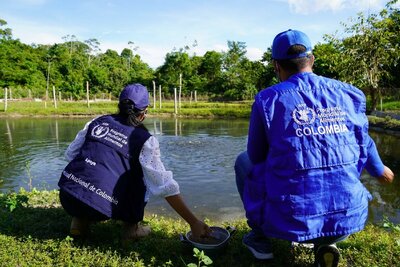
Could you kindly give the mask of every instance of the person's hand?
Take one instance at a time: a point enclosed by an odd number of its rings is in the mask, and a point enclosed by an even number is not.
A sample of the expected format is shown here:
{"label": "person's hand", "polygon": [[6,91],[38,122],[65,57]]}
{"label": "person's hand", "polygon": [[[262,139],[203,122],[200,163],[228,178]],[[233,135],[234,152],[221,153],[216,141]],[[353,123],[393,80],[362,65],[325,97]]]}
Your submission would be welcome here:
{"label": "person's hand", "polygon": [[384,171],[382,175],[378,177],[378,181],[382,184],[387,184],[392,183],[392,182],[394,178],[394,174],[391,170],[391,169],[386,166],[384,166]]}
{"label": "person's hand", "polygon": [[208,237],[212,231],[207,224],[206,225],[203,221],[197,220],[196,222],[190,225],[192,236],[195,240],[199,240],[203,238]]}

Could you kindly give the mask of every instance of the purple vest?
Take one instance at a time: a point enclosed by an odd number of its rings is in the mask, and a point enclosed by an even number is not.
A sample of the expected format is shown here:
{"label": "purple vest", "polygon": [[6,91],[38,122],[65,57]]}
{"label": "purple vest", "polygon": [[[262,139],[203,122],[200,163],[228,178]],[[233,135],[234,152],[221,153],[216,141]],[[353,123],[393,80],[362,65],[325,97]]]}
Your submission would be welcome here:
{"label": "purple vest", "polygon": [[139,160],[139,155],[143,145],[151,135],[146,129],[138,127],[129,126],[122,123],[122,118],[116,115],[107,115],[95,119],[89,126],[84,143],[78,155],[65,167],[58,184],[60,188],[86,204],[102,213],[110,218],[133,222],[141,221],[143,218],[145,202],[144,201],[146,189],[143,179],[143,174]]}

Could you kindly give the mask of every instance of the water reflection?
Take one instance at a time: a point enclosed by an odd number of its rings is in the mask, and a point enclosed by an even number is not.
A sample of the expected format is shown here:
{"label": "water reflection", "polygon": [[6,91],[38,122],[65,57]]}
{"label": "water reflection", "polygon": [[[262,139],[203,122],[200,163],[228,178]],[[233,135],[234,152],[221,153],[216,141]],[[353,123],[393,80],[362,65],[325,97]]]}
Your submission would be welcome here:
{"label": "water reflection", "polygon": [[[148,118],[144,123],[152,134],[156,136],[160,143],[162,159],[167,169],[173,171],[175,179],[179,182],[181,192],[188,204],[199,216],[222,220],[228,220],[244,216],[242,205],[235,186],[233,166],[237,154],[245,149],[246,144],[248,124],[248,120],[228,120],[164,118]],[[44,118],[38,119],[26,118],[8,119],[0,120],[1,138],[0,149],[0,181],[0,191],[17,190],[21,187],[28,188],[31,179],[34,187],[41,189],[56,189],[60,173],[67,163],[64,157],[64,153],[69,143],[75,138],[76,134],[90,118],[62,118],[52,119]],[[395,180],[395,184],[385,187],[381,186],[378,182],[365,172],[360,179],[375,197],[370,206],[370,221],[381,221],[383,216],[387,216],[396,223],[400,222],[400,208],[399,179]],[[400,145],[400,139],[393,136],[371,132],[385,163],[392,168],[395,173],[400,173],[399,158],[400,151],[396,148]],[[177,216],[162,198],[152,198],[146,211],[167,216]]]}
{"label": "water reflection", "polygon": [[59,145],[59,141],[58,126],[58,120],[55,120],[55,134],[57,146]]}
{"label": "water reflection", "polygon": [[10,146],[12,146],[12,135],[9,124],[8,120],[6,120],[6,126],[7,130],[6,134],[7,134]]}

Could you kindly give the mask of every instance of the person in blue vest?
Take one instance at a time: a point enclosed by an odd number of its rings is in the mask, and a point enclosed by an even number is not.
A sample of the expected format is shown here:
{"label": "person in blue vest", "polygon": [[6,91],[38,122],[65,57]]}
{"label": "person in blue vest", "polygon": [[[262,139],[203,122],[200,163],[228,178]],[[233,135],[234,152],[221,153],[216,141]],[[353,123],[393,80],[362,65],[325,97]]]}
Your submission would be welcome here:
{"label": "person in blue vest", "polygon": [[374,142],[368,134],[368,120],[366,114],[366,99],[362,91],[349,84],[317,75],[312,72],[314,60],[311,43],[306,34],[296,30],[288,30],[279,34],[274,38],[272,46],[272,63],[280,83],[260,91],[256,96],[252,108],[248,136],[247,151],[240,154],[235,162],[236,183],[245,208],[246,215],[251,231],[243,237],[243,244],[259,259],[273,259],[273,252],[269,238],[276,238],[301,243],[314,243],[315,262],[316,266],[337,266],[340,255],[335,243],[343,240],[351,234],[363,230],[368,214],[368,203],[372,197],[360,180],[361,172],[365,169],[380,182],[384,184],[393,182],[394,173],[382,163]]}
{"label": "person in blue vest", "polygon": [[158,140],[149,133],[142,123],[146,116],[149,99],[149,95],[146,87],[140,84],[129,84],[121,92],[119,98],[119,114],[101,116],[88,122],[69,146],[66,152],[66,158],[70,161],[63,171],[58,184],[60,188],[60,201],[66,212],[72,216],[70,232],[72,236],[85,236],[88,232],[90,223],[110,219],[123,221],[123,241],[147,236],[151,231],[150,227],[139,224],[143,219],[145,206],[152,194],[164,197],[174,210],[188,223],[195,238],[206,236],[210,233],[210,228],[195,216],[185,204],[180,194],[178,183],[174,179],[171,171],[166,170],[160,158],[160,150]]}

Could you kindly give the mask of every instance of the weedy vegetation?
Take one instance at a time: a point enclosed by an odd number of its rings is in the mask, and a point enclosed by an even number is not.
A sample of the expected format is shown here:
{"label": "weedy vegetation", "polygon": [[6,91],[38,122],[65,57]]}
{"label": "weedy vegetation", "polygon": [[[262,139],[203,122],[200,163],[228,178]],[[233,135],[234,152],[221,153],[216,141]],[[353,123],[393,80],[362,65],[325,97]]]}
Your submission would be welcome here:
{"label": "weedy vegetation", "polygon": [[[272,239],[275,259],[264,261],[256,260],[241,242],[242,237],[249,229],[244,219],[227,222],[214,222],[207,220],[210,225],[216,225],[224,227],[234,226],[237,230],[224,250],[218,255],[210,256],[199,250],[195,249],[179,240],[179,234],[189,231],[187,224],[181,220],[146,214],[144,223],[151,226],[152,232],[149,236],[137,241],[122,243],[120,238],[121,228],[121,222],[111,220],[92,225],[90,235],[85,239],[74,239],[68,235],[69,231],[70,218],[64,211],[59,203],[57,190],[47,191],[40,191],[33,188],[30,192],[22,189],[18,192],[12,192],[0,194],[0,253],[1,265],[6,266],[134,266],[142,267],[163,266],[295,266],[301,267],[312,266],[314,259],[311,249],[299,246],[292,247],[290,242]],[[351,236],[346,240],[337,244],[342,254],[339,266],[373,266],[386,267],[397,266],[400,261],[400,226],[386,220],[378,225],[368,224],[365,230]]]}

